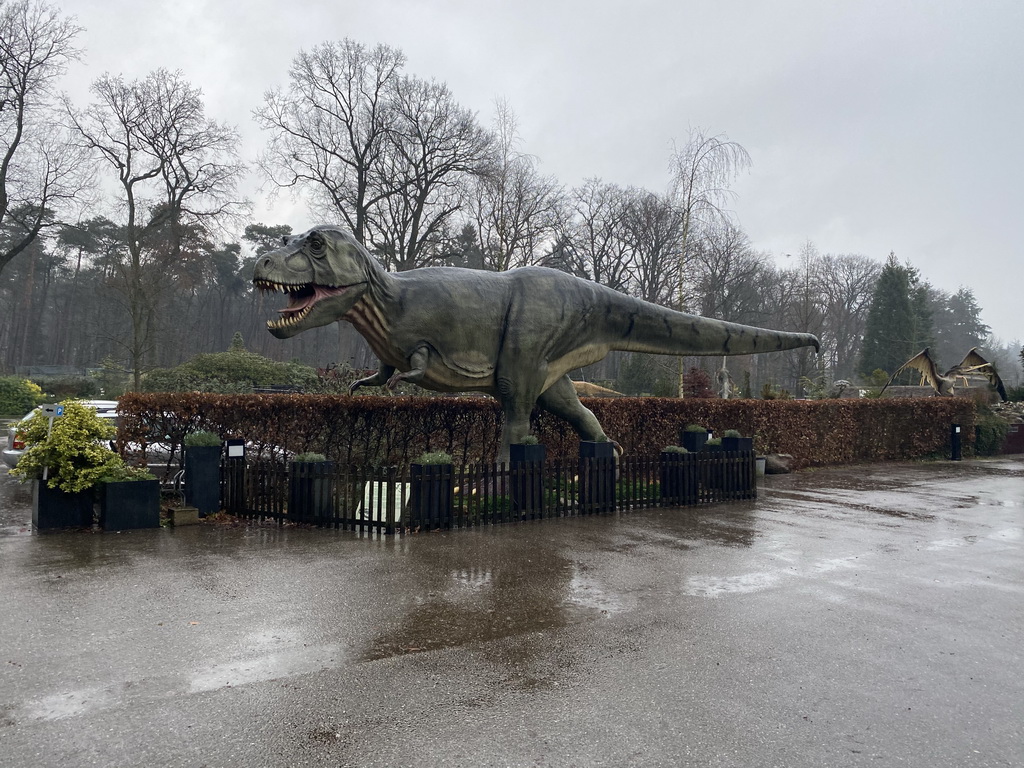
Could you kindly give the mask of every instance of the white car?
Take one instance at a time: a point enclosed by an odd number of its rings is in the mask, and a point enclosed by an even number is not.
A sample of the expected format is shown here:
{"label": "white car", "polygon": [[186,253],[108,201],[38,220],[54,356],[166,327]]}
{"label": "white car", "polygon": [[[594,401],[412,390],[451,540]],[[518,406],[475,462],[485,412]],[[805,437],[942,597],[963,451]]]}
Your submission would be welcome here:
{"label": "white car", "polygon": [[[21,420],[10,427],[8,431],[6,446],[2,452],[2,460],[9,468],[14,468],[17,464],[26,447],[18,431],[19,424],[31,418],[40,408],[36,408],[24,416]],[[95,410],[102,419],[107,420],[112,424],[116,425],[118,401],[102,400],[86,400],[82,404]]]}

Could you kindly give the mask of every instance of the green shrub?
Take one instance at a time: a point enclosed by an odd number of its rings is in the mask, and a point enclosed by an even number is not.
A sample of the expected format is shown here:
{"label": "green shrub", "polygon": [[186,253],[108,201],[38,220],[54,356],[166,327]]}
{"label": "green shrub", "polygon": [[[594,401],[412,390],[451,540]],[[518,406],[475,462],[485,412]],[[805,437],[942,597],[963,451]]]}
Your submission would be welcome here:
{"label": "green shrub", "polygon": [[103,475],[99,478],[98,482],[129,482],[151,480],[156,479],[155,475],[151,474],[146,468],[132,466],[122,463],[119,465],[113,466]]}
{"label": "green shrub", "polygon": [[735,429],[727,429],[722,433],[722,437],[738,438],[742,436],[741,432]]}
{"label": "green shrub", "polygon": [[719,446],[723,443],[720,438],[710,438],[705,442],[705,446]]}
{"label": "green shrub", "polygon": [[662,448],[662,452],[669,453],[675,453],[684,454],[689,453],[688,449],[682,446],[673,445],[669,445]]}
{"label": "green shrub", "polygon": [[440,451],[422,453],[417,460],[416,463],[423,465],[429,465],[452,464],[452,454]]}
{"label": "green shrub", "polygon": [[986,406],[979,406],[977,418],[975,424],[976,435],[975,454],[980,455],[995,455],[999,453],[1009,430],[1007,422]]}
{"label": "green shrub", "polygon": [[98,380],[84,376],[37,376],[35,381],[50,399],[61,400],[70,398],[81,399],[93,399],[98,397],[100,393]]}
{"label": "green shrub", "polygon": [[296,362],[279,362],[255,353],[246,351],[238,342],[228,352],[201,354],[174,368],[156,369],[146,374],[141,388],[148,392],[188,392],[197,391],[226,394],[239,394],[252,393],[256,387],[287,386],[302,390],[317,383],[317,370]]}
{"label": "green shrub", "polygon": [[687,425],[684,429],[684,431],[694,433],[707,433],[707,428],[698,424],[691,423]]}
{"label": "green shrub", "polygon": [[26,478],[42,479],[44,468],[48,468],[47,487],[74,493],[91,488],[103,477],[120,469],[124,461],[105,444],[117,434],[114,425],[99,417],[94,410],[74,400],[64,401],[64,415],[54,419],[51,432],[48,417],[40,410],[20,428],[27,446],[17,465],[9,474]]}
{"label": "green shrub", "polygon": [[185,436],[184,441],[185,446],[192,447],[220,447],[222,443],[220,436],[213,432],[205,430],[200,430],[189,433]]}
{"label": "green shrub", "polygon": [[40,387],[32,381],[15,377],[0,377],[0,415],[21,417],[43,401],[43,393]]}
{"label": "green shrub", "polygon": [[535,445],[539,444],[539,439],[534,435],[530,434],[525,436],[518,441],[520,445]]}
{"label": "green shrub", "polygon": [[293,456],[292,461],[301,463],[322,462],[326,462],[327,460],[326,456],[322,453],[310,452],[304,452]]}

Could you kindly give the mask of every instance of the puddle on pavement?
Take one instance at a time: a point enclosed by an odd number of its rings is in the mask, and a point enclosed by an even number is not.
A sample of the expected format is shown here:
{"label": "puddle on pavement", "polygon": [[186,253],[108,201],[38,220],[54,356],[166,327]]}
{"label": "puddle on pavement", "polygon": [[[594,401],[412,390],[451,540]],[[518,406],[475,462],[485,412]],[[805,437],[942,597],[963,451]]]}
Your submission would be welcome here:
{"label": "puddle on pavement", "polygon": [[[511,638],[518,638],[512,645],[528,643],[527,637],[578,622],[602,618],[626,610],[629,602],[603,584],[582,565],[567,558],[556,545],[531,543],[528,556],[508,558],[482,565],[468,565],[481,560],[473,555],[454,551],[443,573],[434,562],[431,576],[422,580],[422,591],[412,600],[402,616],[370,641],[359,656],[362,661],[375,661],[396,656],[486,643]],[[516,663],[529,663],[529,654],[524,651]]]}

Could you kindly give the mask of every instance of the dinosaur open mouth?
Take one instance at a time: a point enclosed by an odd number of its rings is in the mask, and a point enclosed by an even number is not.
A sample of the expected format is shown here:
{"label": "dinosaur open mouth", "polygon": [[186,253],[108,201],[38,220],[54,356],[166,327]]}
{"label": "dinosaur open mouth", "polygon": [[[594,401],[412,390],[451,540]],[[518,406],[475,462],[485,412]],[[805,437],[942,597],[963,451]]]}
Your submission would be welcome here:
{"label": "dinosaur open mouth", "polygon": [[277,310],[283,316],[276,320],[267,320],[267,329],[280,329],[295,325],[303,320],[312,310],[315,304],[324,299],[342,294],[352,286],[323,286],[312,283],[302,284],[284,284],[260,279],[254,281],[254,285],[262,292],[276,293],[280,292],[288,295],[288,307]]}

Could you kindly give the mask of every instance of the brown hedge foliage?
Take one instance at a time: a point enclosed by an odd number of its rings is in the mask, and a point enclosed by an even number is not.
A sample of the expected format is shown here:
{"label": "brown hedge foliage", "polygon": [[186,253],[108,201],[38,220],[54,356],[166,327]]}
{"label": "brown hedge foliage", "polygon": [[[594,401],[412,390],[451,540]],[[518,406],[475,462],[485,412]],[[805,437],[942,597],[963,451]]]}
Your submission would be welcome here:
{"label": "brown hedge foliage", "polygon": [[118,436],[123,445],[145,441],[170,443],[177,451],[186,433],[209,429],[224,438],[245,438],[250,452],[284,449],[290,452],[316,452],[349,464],[405,464],[425,451],[445,451],[462,461],[477,461],[496,454],[500,440],[498,404],[486,398],[350,396],[346,395],[218,395],[202,393],[130,393],[120,398],[121,428]]}
{"label": "brown hedge foliage", "polygon": [[[607,434],[631,453],[653,454],[665,445],[680,444],[680,431],[689,423],[701,424],[719,435],[728,428],[755,438],[755,450],[760,453],[792,453],[797,467],[860,462],[898,460],[948,454],[950,425],[958,422],[962,427],[965,453],[973,443],[975,408],[973,402],[952,398],[925,397],[912,399],[738,400],[641,398],[585,401],[601,422]],[[571,442],[571,430],[549,417],[541,420],[545,431],[540,441],[555,443]]]}
{"label": "brown hedge foliage", "polygon": [[[244,438],[253,450],[281,447],[291,452],[317,452],[346,463],[405,464],[425,451],[446,451],[459,462],[492,461],[500,444],[501,413],[493,399],[474,397],[403,397],[328,395],[239,395],[130,393],[121,398],[121,442],[160,441],[179,446],[186,432],[207,428],[226,438]],[[754,437],[758,453],[792,453],[797,467],[948,455],[950,424],[961,423],[965,454],[972,452],[976,406],[970,399],[929,397],[896,399],[754,400],[647,398],[586,398],[584,402],[597,415],[607,434],[631,454],[654,455],[664,446],[680,443],[680,431],[690,422],[706,426],[718,434],[729,428]],[[545,413],[534,413],[534,430],[553,458],[578,456],[578,439],[566,423]]]}

